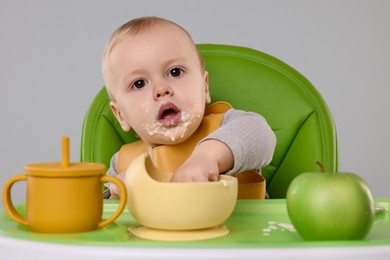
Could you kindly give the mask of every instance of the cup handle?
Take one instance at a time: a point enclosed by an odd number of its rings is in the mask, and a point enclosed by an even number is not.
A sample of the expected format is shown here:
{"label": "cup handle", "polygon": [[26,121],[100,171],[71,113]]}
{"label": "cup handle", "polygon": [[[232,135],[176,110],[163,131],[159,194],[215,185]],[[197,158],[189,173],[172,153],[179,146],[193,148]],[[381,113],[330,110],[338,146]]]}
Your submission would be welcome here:
{"label": "cup handle", "polygon": [[28,221],[22,216],[19,213],[15,208],[12,202],[11,195],[11,191],[12,187],[16,182],[21,181],[26,181],[27,179],[27,175],[25,174],[20,174],[14,176],[8,180],[5,184],[3,189],[2,196],[3,203],[5,210],[13,220],[23,225],[28,226]]}
{"label": "cup handle", "polygon": [[104,175],[106,176],[102,176],[100,180],[103,182],[111,182],[115,184],[119,187],[120,193],[121,194],[119,204],[117,209],[115,213],[110,217],[109,218],[98,223],[98,227],[100,228],[112,222],[117,218],[118,218],[124,209],[126,205],[127,197],[127,192],[125,184],[119,179],[113,176],[108,176]]}

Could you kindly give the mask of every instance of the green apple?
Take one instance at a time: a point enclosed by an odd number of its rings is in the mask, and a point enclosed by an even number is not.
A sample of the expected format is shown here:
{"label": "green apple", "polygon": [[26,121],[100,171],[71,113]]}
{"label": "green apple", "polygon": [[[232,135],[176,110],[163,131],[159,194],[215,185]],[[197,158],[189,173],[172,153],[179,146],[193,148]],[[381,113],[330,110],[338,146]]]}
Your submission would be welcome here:
{"label": "green apple", "polygon": [[353,240],[364,239],[370,230],[372,226],[374,218],[374,198],[368,186],[362,178],[355,174],[351,173],[327,173],[321,165],[323,172],[312,172],[304,173],[296,177],[291,183],[288,189],[286,199],[288,214],[292,223],[299,234],[306,240]]}

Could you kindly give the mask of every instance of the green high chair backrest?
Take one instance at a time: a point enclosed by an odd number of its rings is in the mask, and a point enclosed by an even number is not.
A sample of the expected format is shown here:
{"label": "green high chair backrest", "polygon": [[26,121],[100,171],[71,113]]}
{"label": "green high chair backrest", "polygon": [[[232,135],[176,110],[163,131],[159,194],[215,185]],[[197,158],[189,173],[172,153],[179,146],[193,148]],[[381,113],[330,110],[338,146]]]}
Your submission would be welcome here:
{"label": "green high chair backrest", "polygon": [[[256,112],[264,116],[277,136],[277,144],[272,163],[261,171],[267,182],[267,190],[271,198],[284,198],[288,187],[293,178],[304,172],[312,171],[316,172],[321,171],[315,161],[320,161],[329,172],[337,172],[338,164],[336,130],[331,114],[324,100],[310,82],[293,68],[276,58],[256,50],[235,46],[207,44],[196,45],[204,58],[209,75],[209,80],[212,102],[223,100],[229,102],[236,109]],[[106,90],[102,88],[93,101],[85,117],[82,134],[81,145],[81,162],[102,162],[108,167],[112,155],[120,149],[123,144],[139,140],[133,132],[123,132],[109,107],[109,101]]]}

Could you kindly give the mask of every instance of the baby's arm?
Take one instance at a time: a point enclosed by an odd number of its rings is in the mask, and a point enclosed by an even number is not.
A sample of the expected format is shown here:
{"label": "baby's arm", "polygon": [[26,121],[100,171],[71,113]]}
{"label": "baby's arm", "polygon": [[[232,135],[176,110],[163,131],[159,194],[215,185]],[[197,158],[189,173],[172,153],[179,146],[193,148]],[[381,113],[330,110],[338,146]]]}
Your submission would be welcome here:
{"label": "baby's arm", "polygon": [[236,173],[253,169],[260,169],[268,165],[272,160],[276,145],[277,140],[275,135],[271,128],[263,117],[257,113],[231,109],[232,110],[227,111],[221,123],[221,127],[216,131],[207,136],[204,140],[217,139],[229,146],[233,153],[234,159],[234,167],[226,173]]}
{"label": "baby's arm", "polygon": [[227,171],[233,167],[233,160],[234,162],[233,154],[229,147],[225,143],[213,139],[206,140],[198,144],[190,156],[176,171],[171,180],[173,182],[201,182],[214,181],[218,180],[219,173]]}
{"label": "baby's arm", "polygon": [[[208,166],[202,165],[204,161],[201,160],[199,155],[195,156],[191,155],[175,173],[173,180],[180,181],[192,180],[194,179],[200,181],[205,179],[206,175],[210,181],[216,179],[219,173],[227,172],[228,173],[236,173],[251,169],[259,169],[266,166],[271,162],[276,144],[276,137],[272,130],[265,120],[261,115],[254,113],[231,109],[225,113],[219,128],[201,141],[194,150],[193,154],[198,154],[204,152],[206,147],[211,150],[206,151],[209,159],[206,163],[214,162],[214,165],[218,165],[218,174],[215,167],[213,172],[208,171]],[[221,144],[218,149],[212,149],[213,144],[212,141],[217,142]],[[188,166],[197,167],[195,172]],[[230,156],[225,153],[230,150]],[[197,172],[203,168],[203,173]],[[201,176],[194,177],[194,173]],[[221,156],[224,162],[221,165]]]}
{"label": "baby's arm", "polygon": [[[110,163],[110,167],[107,172],[106,175],[113,176],[118,178],[124,181],[125,173],[125,172],[118,173],[118,168],[117,170],[118,164],[118,158],[119,152],[116,152],[111,159]],[[107,183],[106,186],[108,187],[104,192],[104,198],[107,199],[109,198],[114,199],[119,199],[120,197],[120,193],[119,189],[116,184],[111,183]]]}

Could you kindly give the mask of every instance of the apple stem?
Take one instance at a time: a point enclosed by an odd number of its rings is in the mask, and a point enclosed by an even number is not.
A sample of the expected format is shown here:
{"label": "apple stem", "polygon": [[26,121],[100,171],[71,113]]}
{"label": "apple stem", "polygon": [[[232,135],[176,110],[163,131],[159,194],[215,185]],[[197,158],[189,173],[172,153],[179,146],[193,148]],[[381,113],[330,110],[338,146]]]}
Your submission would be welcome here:
{"label": "apple stem", "polygon": [[317,161],[316,164],[320,167],[322,172],[325,173],[327,173],[327,170],[326,169],[320,161]]}

